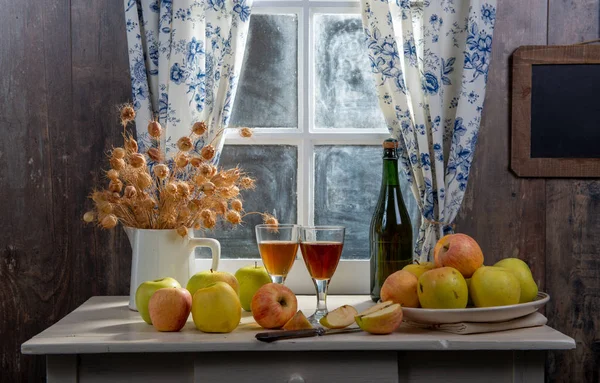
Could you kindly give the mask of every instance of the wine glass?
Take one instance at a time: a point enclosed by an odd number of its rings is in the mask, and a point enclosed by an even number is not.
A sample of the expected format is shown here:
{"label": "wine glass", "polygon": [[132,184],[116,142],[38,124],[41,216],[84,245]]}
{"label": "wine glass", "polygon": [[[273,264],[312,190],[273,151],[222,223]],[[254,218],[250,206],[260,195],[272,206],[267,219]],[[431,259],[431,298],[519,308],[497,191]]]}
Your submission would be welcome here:
{"label": "wine glass", "polygon": [[345,232],[345,227],[339,226],[316,226],[312,227],[300,227],[300,246],[303,258],[315,285],[317,296],[317,307],[315,313],[308,318],[312,324],[318,324],[320,319],[328,313],[326,303],[327,290],[329,282],[336,269],[340,259],[343,247]]}
{"label": "wine glass", "polygon": [[258,248],[265,267],[273,283],[283,284],[294,262],[298,250],[299,230],[299,226],[292,224],[279,224],[275,225],[261,224],[255,227]]}

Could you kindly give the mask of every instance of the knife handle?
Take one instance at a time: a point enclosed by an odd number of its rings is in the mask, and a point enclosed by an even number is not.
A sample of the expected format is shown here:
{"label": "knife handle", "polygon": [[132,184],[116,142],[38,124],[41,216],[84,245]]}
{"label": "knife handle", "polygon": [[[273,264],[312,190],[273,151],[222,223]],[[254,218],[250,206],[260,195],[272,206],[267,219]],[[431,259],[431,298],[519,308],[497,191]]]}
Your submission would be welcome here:
{"label": "knife handle", "polygon": [[275,331],[259,333],[255,336],[257,340],[269,343],[279,340],[288,339],[302,338],[307,337],[312,337],[318,335],[320,329],[305,329],[303,330]]}

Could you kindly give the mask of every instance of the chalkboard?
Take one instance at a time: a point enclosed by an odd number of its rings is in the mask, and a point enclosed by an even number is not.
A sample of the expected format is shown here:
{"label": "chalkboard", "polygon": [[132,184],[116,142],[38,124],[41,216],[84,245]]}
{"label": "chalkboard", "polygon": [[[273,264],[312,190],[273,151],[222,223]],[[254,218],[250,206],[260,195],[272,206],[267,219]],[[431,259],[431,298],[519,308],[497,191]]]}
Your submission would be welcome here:
{"label": "chalkboard", "polygon": [[572,64],[556,65],[545,64],[532,66],[531,132],[531,158],[600,158],[600,65],[584,64]]}
{"label": "chalkboard", "polygon": [[513,55],[511,162],[511,169],[520,177],[600,177],[600,45],[572,45],[570,46],[527,46],[518,48]]}

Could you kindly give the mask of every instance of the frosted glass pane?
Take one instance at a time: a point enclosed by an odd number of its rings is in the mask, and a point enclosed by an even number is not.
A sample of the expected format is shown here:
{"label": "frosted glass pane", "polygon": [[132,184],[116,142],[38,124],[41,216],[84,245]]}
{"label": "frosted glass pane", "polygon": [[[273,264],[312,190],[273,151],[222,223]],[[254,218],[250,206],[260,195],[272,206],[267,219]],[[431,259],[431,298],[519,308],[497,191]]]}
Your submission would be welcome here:
{"label": "frosted glass pane", "polygon": [[[255,211],[275,214],[281,223],[297,223],[297,147],[284,145],[226,145],[221,156],[219,166],[230,168],[238,165],[253,176],[256,180],[257,189],[243,191],[244,208],[248,212]],[[262,218],[256,214],[244,218],[244,224],[234,227],[226,222],[218,224],[214,230],[205,232],[205,236],[218,239],[221,243],[222,249],[222,258],[260,258],[257,247],[254,230],[255,225],[262,223]],[[210,258],[210,251],[206,249],[197,249],[197,254],[203,258]]]}
{"label": "frosted glass pane", "polygon": [[[316,225],[342,225],[346,227],[346,234],[342,257],[344,259],[369,259],[369,231],[370,223],[380,192],[382,172],[382,149],[378,146],[315,146],[315,188],[314,219]],[[409,184],[401,174],[400,180],[402,194],[413,225],[413,242],[415,241],[418,231],[420,215]]]}
{"label": "frosted glass pane", "polygon": [[379,107],[375,85],[364,40],[364,34],[360,15],[318,14],[314,16],[315,62],[315,128],[355,128],[366,129],[385,128],[386,125]]}
{"label": "frosted glass pane", "polygon": [[296,14],[278,14],[274,15],[252,14],[250,21],[249,32],[240,79],[231,117],[230,124],[234,126],[267,127],[285,127],[296,128],[298,124],[297,51],[298,19]]}

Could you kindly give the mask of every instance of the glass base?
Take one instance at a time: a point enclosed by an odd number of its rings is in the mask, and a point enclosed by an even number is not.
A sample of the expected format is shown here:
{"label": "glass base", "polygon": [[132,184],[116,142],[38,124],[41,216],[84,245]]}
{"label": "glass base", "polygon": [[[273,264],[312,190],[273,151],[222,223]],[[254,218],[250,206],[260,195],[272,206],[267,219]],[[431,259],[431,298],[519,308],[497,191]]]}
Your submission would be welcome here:
{"label": "glass base", "polygon": [[312,315],[307,318],[310,323],[314,326],[320,326],[322,327],[320,323],[320,319],[326,316],[329,310],[325,309],[321,309],[323,310],[316,310]]}

